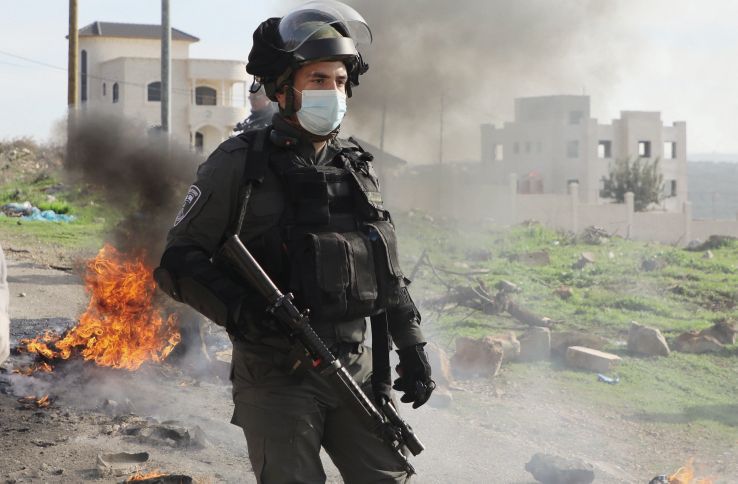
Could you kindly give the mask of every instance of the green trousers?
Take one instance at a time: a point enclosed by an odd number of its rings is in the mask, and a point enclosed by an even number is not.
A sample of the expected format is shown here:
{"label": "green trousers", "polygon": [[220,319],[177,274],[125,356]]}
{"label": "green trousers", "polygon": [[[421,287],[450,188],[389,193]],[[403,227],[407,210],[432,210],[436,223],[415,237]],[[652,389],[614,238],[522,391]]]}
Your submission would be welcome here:
{"label": "green trousers", "polygon": [[[326,477],[319,455],[321,447],[325,449],[347,483],[408,483],[408,477],[400,460],[386,444],[359,421],[354,414],[334,393],[321,376],[311,370],[299,376],[289,375],[283,370],[282,356],[267,348],[235,342],[234,346],[232,371],[233,395],[235,406],[232,423],[242,427],[247,441],[249,457],[258,483],[272,484],[291,483],[311,484],[325,482]],[[360,345],[358,352],[341,356],[341,361],[367,394],[371,396],[371,351]]]}

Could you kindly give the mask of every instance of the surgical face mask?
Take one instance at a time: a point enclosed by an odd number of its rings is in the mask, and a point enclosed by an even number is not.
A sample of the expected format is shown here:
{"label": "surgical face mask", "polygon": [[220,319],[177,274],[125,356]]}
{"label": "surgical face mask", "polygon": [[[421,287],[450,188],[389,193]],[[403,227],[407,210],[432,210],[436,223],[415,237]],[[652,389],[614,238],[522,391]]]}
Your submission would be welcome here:
{"label": "surgical face mask", "polygon": [[298,120],[303,128],[316,135],[326,135],[330,133],[340,125],[347,110],[346,95],[334,89],[328,90],[304,90],[301,92],[302,96],[301,108],[296,113]]}

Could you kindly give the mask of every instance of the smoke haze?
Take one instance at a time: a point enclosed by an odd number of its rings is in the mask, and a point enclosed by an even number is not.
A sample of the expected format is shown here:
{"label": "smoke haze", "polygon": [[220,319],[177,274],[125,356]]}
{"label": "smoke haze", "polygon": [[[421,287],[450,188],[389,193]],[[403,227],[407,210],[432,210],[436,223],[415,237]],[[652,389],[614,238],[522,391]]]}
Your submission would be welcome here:
{"label": "smoke haze", "polygon": [[[361,49],[371,67],[349,102],[349,113],[343,134],[354,134],[378,145],[380,140],[382,109],[386,105],[385,149],[414,163],[438,163],[441,97],[444,105],[443,157],[446,161],[478,160],[480,155],[479,124],[487,122],[511,121],[514,97],[556,94],[581,94],[590,81],[602,90],[614,83],[625,70],[611,46],[618,45],[617,53],[630,41],[619,33],[618,18],[621,3],[584,0],[549,2],[539,0],[501,1],[464,0],[455,2],[442,0],[426,1],[352,0],[347,2],[363,15],[373,31],[373,45]],[[605,96],[592,93],[595,99]]]}
{"label": "smoke haze", "polygon": [[145,248],[153,264],[158,262],[168,230],[172,224],[187,185],[192,182],[198,160],[194,153],[173,145],[168,149],[164,138],[157,135],[148,135],[144,127],[118,118],[93,114],[82,117],[70,136],[71,154],[65,165],[71,176],[90,184],[113,207],[122,211],[124,218],[112,236],[112,242],[121,250]]}

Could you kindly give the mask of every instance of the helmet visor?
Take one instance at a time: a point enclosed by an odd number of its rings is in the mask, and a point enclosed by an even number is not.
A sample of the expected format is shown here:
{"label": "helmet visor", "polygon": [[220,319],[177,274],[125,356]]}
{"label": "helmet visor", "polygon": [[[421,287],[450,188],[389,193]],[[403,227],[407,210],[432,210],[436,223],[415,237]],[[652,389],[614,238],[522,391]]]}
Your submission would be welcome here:
{"label": "helmet visor", "polygon": [[330,26],[344,36],[352,39],[355,46],[361,44],[366,45],[371,43],[372,37],[369,27],[361,15],[354,9],[340,2],[329,0],[315,0],[304,4],[299,9],[292,12],[281,19],[279,26],[279,33],[283,45],[278,49],[288,52],[294,52],[305,42],[315,35],[320,35],[326,26]]}

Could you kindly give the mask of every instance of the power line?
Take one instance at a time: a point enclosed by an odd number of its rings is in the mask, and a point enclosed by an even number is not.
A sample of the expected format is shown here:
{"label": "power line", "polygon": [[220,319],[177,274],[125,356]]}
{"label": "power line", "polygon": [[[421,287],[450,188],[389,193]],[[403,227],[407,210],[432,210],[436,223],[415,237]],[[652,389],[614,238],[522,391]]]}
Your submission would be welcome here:
{"label": "power line", "polygon": [[[41,61],[0,50],[0,54],[8,56],[62,72],[66,72],[69,70],[63,67],[54,65]],[[146,88],[149,84],[143,84],[129,81],[125,81],[102,77],[90,74],[86,74],[86,78],[125,85],[129,86]],[[185,95],[189,97],[193,94],[191,89],[175,88],[171,88],[173,93]],[[232,101],[246,101],[248,97],[231,97]],[[29,67],[0,61],[0,63],[17,67]]]}

